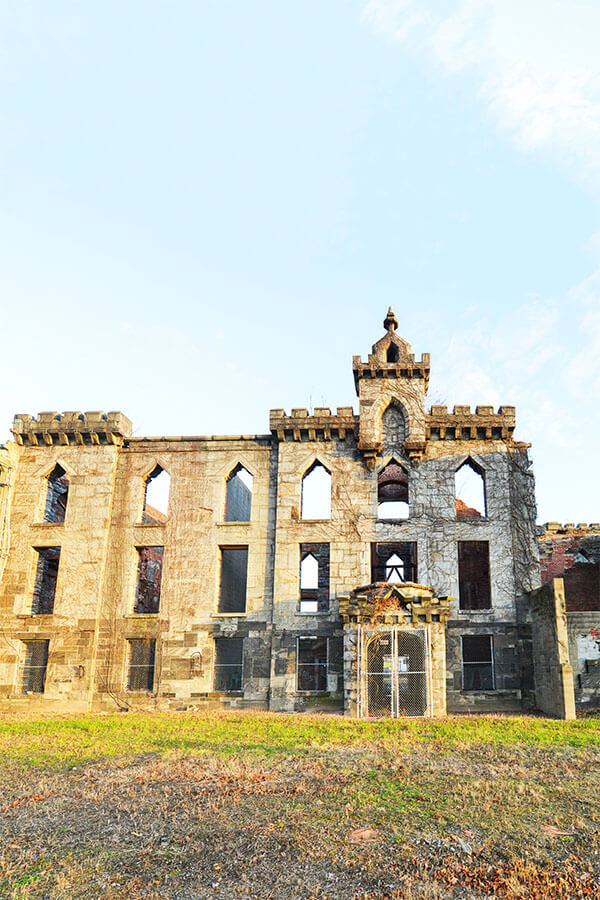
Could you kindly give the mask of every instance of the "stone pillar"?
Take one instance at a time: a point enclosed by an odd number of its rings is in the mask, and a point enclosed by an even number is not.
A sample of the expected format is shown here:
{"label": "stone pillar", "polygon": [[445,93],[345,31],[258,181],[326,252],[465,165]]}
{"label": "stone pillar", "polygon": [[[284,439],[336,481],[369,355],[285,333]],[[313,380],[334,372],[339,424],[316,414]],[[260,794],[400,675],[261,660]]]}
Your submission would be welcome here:
{"label": "stone pillar", "polygon": [[532,636],[535,692],[537,707],[548,715],[559,719],[575,719],[575,707],[573,673],[569,658],[568,635],[563,578],[556,578],[531,593]]}

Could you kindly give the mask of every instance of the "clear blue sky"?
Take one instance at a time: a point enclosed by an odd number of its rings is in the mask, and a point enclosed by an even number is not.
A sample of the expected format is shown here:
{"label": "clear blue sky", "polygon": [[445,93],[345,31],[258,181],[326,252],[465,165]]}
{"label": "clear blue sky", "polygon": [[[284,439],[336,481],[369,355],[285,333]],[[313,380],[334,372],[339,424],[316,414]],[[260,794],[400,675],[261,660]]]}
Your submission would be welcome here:
{"label": "clear blue sky", "polygon": [[0,276],[3,380],[0,401],[1,438],[6,438],[14,412],[75,409],[123,409],[140,435],[267,432],[270,407],[355,404],[351,355],[366,355],[383,331],[382,320],[390,302],[415,353],[432,353],[431,402],[516,405],[519,438],[533,443],[540,521],[600,521],[600,225],[597,212],[600,193],[600,4],[595,0],[271,0],[154,0],[6,1],[0,5]]}

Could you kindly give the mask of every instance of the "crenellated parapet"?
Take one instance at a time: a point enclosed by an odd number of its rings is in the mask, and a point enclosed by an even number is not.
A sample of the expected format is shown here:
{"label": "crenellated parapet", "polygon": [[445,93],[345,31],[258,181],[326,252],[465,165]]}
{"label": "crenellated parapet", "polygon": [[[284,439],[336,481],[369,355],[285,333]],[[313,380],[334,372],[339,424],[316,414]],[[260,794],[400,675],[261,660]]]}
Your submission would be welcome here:
{"label": "crenellated parapet", "polygon": [[456,405],[450,413],[446,406],[433,405],[429,413],[425,414],[425,431],[426,439],[434,441],[439,440],[476,440],[480,441],[499,440],[512,442],[515,425],[515,406],[501,406],[496,414],[492,406],[477,406],[473,413],[470,406]]}
{"label": "crenellated parapet", "polygon": [[36,417],[26,414],[18,414],[14,417],[12,431],[15,441],[21,445],[46,446],[61,445],[93,445],[120,444],[123,438],[131,435],[132,423],[121,411],[114,411],[106,413],[100,411],[68,411],[63,413],[51,412],[40,412]]}
{"label": "crenellated parapet", "polygon": [[314,441],[323,440],[327,441],[336,438],[343,440],[350,434],[354,434],[358,424],[358,417],[354,415],[352,407],[338,407],[336,413],[332,414],[330,408],[316,407],[311,416],[306,408],[294,408],[288,416],[283,409],[271,409],[270,414],[270,431],[276,435],[280,441],[300,441],[305,440]]}

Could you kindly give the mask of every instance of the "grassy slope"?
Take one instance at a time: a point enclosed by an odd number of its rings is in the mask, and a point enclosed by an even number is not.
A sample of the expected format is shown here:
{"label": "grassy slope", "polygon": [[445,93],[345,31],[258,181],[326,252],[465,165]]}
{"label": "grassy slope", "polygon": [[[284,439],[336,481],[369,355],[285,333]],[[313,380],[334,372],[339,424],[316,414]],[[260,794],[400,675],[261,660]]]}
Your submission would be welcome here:
{"label": "grassy slope", "polygon": [[600,896],[600,720],[591,718],[568,723],[531,718],[490,717],[361,722],[332,717],[255,714],[131,714],[0,722],[0,773],[4,789],[0,833],[5,845],[0,858],[0,897],[16,898],[222,898],[335,898],[500,897],[563,898]]}

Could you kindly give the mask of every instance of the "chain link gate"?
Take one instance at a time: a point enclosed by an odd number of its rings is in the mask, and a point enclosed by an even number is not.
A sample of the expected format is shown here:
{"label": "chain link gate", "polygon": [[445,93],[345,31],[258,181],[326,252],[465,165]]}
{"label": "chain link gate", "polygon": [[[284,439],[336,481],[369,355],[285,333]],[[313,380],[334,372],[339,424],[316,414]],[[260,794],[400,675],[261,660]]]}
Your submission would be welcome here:
{"label": "chain link gate", "polygon": [[431,662],[429,632],[426,626],[408,629],[395,627],[384,629],[366,629],[359,626],[357,679],[358,677],[358,700],[357,709],[359,717],[425,717],[432,715],[431,698]]}

